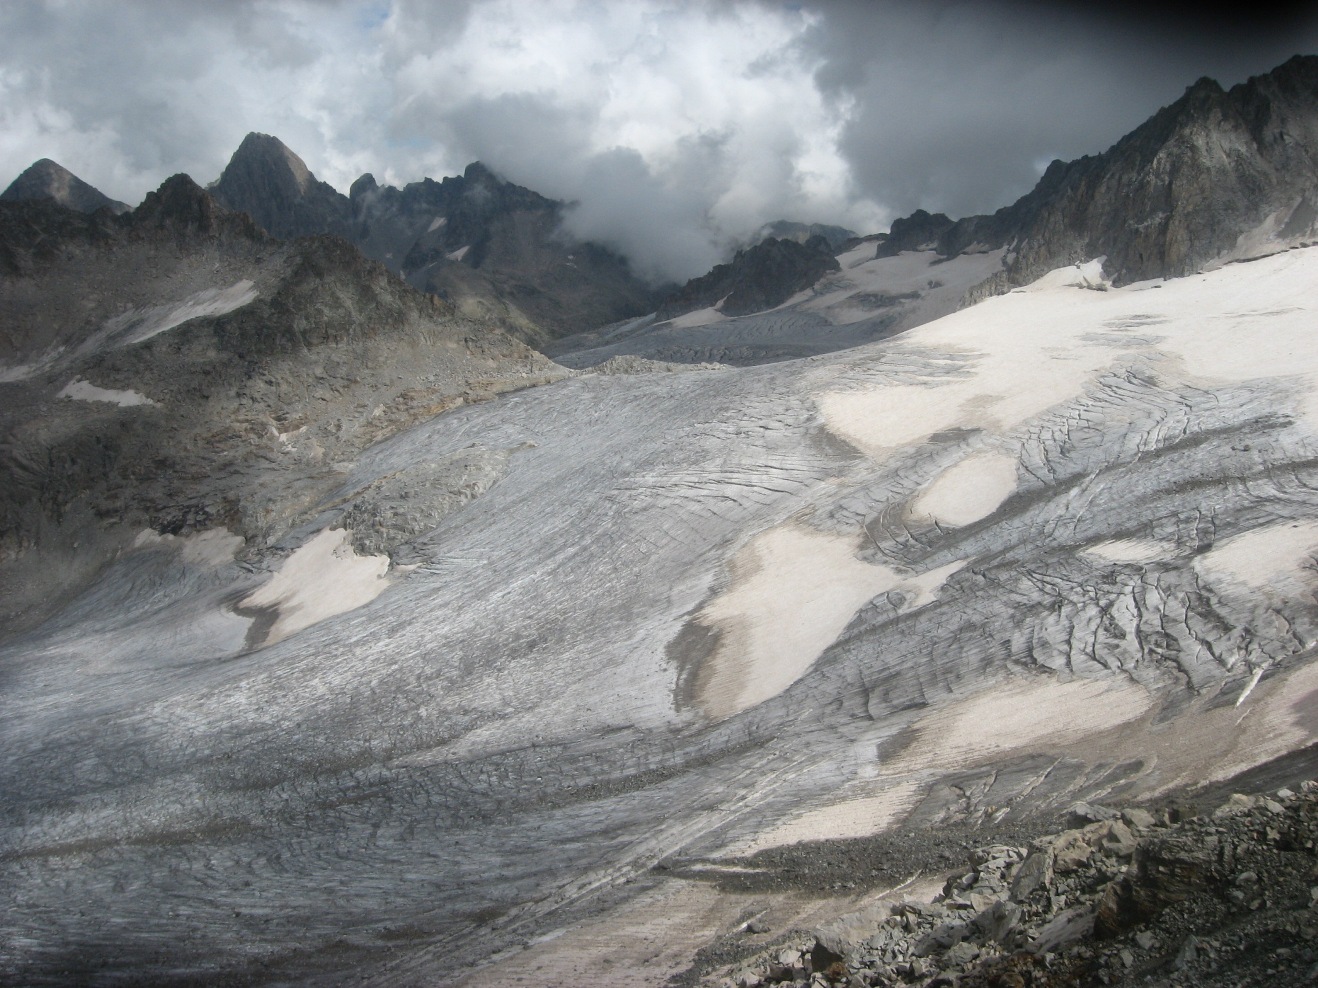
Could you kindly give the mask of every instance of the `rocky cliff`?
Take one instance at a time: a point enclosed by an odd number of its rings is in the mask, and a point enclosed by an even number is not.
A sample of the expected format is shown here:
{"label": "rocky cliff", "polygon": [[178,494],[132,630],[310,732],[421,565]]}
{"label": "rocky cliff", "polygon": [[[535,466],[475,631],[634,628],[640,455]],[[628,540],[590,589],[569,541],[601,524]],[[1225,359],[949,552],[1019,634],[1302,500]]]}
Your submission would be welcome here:
{"label": "rocky cliff", "polygon": [[244,139],[219,178],[209,189],[216,201],[230,209],[247,213],[263,229],[274,237],[285,239],[320,233],[333,233],[351,239],[352,225],[351,209],[347,198],[327,184],[316,179],[301,159],[275,137],[251,132]]}
{"label": "rocky cliff", "polygon": [[1297,56],[1271,72],[1226,90],[1209,78],[1200,79],[1180,98],[1100,155],[1051,164],[1033,191],[990,216],[969,217],[949,226],[938,239],[937,250],[946,257],[975,249],[1010,247],[1003,273],[992,284],[999,290],[1026,283],[1057,267],[1105,255],[1105,273],[1118,283],[1187,275],[1213,260],[1247,257],[1318,238],[1318,56]]}
{"label": "rocky cliff", "polygon": [[[1059,988],[1076,985],[1192,984],[1218,987],[1312,983],[1318,971],[1318,891],[1312,887],[1318,826],[1318,783],[1254,795],[1234,794],[1224,803],[1192,816],[1177,806],[1115,808],[1081,803],[1071,809],[1062,828],[1041,835],[1024,845],[978,842],[931,901],[892,896],[827,922],[811,933],[762,947],[745,961],[701,982],[711,988],[758,988],[769,985],[831,986],[912,985],[972,988]],[[729,951],[753,949],[764,930],[754,921],[723,945]]]}

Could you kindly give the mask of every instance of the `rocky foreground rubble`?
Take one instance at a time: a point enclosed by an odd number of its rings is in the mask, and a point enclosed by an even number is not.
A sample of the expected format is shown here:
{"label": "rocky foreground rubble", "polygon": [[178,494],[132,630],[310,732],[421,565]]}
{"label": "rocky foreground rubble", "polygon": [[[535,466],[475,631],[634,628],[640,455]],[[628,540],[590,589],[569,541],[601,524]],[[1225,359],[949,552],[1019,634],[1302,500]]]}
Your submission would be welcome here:
{"label": "rocky foreground rubble", "polygon": [[1318,782],[1306,782],[1298,792],[1284,788],[1269,796],[1235,796],[1211,813],[1182,819],[1176,810],[1113,809],[1081,803],[1071,808],[1067,830],[1034,840],[1028,847],[992,845],[975,849],[964,872],[951,875],[933,902],[878,902],[810,933],[772,946],[708,984],[745,988],[769,985],[1019,988],[1072,985],[1239,986],[1318,983]]}

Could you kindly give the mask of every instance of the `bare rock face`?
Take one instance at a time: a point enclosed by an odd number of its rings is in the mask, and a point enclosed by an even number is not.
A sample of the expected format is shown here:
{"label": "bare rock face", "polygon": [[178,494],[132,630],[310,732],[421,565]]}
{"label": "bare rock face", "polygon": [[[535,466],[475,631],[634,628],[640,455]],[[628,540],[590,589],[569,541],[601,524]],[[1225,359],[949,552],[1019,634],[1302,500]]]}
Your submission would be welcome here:
{"label": "bare rock face", "polygon": [[105,207],[116,213],[122,213],[131,209],[127,204],[111,199],[54,161],[43,158],[32,165],[14,180],[0,195],[0,201],[20,201],[49,199],[61,205],[80,212],[91,213]]}
{"label": "bare rock face", "polygon": [[950,256],[975,248],[1008,246],[1013,253],[992,287],[998,290],[1027,283],[1057,267],[1105,255],[1105,272],[1118,284],[1160,277],[1181,277],[1224,255],[1246,257],[1252,254],[1251,234],[1297,243],[1317,237],[1314,189],[1318,184],[1318,56],[1297,56],[1276,69],[1225,91],[1207,77],[1103,154],[1050,165],[1035,189],[1012,205],[989,216],[971,216],[952,225],[939,237],[938,252]]}
{"label": "bare rock face", "polygon": [[403,188],[380,187],[367,175],[353,185],[354,239],[363,252],[403,275],[414,287],[451,300],[466,312],[492,314],[525,340],[537,343],[592,327],[638,316],[654,309],[656,291],[632,274],[624,258],[600,245],[573,241],[561,235],[565,205],[500,178],[478,161],[469,165],[462,176],[411,183]]}
{"label": "bare rock face", "polygon": [[1192,983],[1197,985],[1296,984],[1312,982],[1318,893],[1312,886],[1318,785],[1307,781],[1298,792],[1283,788],[1272,797],[1238,795],[1211,815],[1179,821],[1152,818],[1115,845],[1106,840],[1120,820],[1040,837],[1034,843],[1044,850],[1089,841],[1093,846],[1084,864],[1023,895],[1019,883],[1038,850],[1022,861],[1023,847],[977,847],[964,874],[954,874],[932,902],[883,900],[782,941],[768,940],[753,957],[699,983],[709,988],[781,984],[872,985],[949,985],[984,988],[1094,984],[1121,985]]}

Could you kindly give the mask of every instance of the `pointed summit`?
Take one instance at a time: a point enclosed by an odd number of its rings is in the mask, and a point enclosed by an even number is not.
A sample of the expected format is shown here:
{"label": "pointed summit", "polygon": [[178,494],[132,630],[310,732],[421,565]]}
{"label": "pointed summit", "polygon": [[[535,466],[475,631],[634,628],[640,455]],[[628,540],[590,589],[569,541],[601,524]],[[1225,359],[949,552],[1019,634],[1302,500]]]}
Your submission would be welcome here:
{"label": "pointed summit", "polygon": [[43,158],[33,164],[14,180],[0,196],[0,200],[14,201],[46,199],[52,199],[59,204],[81,212],[90,213],[106,206],[116,213],[126,212],[130,207],[123,203],[111,199],[54,161]]}
{"label": "pointed summit", "polygon": [[210,191],[223,206],[249,214],[258,225],[276,237],[287,238],[325,232],[349,236],[351,223],[351,208],[348,198],[314,176],[300,157],[275,137],[251,132],[242,142],[219,179]]}

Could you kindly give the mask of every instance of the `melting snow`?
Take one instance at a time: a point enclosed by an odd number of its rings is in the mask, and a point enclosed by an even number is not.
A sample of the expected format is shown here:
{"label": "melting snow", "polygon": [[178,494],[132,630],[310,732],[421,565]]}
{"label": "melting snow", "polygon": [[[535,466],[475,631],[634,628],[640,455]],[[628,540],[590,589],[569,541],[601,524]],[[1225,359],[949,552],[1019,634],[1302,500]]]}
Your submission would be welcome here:
{"label": "melting snow", "polygon": [[74,378],[59,391],[56,397],[78,400],[108,402],[123,406],[151,405],[156,403],[140,393],[130,390],[114,390],[100,388],[80,378]]}
{"label": "melting snow", "polygon": [[[1301,412],[1318,425],[1318,349],[1313,346],[1312,300],[1318,287],[1318,250],[1308,249],[1234,266],[1209,275],[1165,282],[1158,291],[1123,289],[1081,291],[1074,286],[1094,277],[1098,261],[1048,274],[1025,290],[1001,296],[907,332],[901,345],[924,357],[958,365],[956,375],[932,374],[924,381],[887,382],[821,395],[819,405],[831,430],[877,458],[952,427],[1007,433],[1054,406],[1076,399],[1107,369],[1137,359],[1157,361],[1165,372],[1174,370],[1170,356],[1194,377],[1241,382],[1269,377],[1288,381],[1304,395]],[[1240,309],[1242,299],[1267,300],[1266,308]]]}
{"label": "melting snow", "polygon": [[277,608],[278,615],[263,644],[271,644],[327,618],[358,608],[372,601],[391,584],[386,575],[389,564],[388,556],[358,556],[350,544],[350,530],[326,530],[319,533],[287,558],[272,580],[244,599],[238,606],[252,608]]}
{"label": "melting snow", "polygon": [[860,560],[851,538],[787,524],[759,534],[732,562],[733,580],[730,588],[710,602],[699,614],[699,621],[720,631],[719,647],[709,661],[711,672],[700,693],[700,702],[710,717],[723,718],[750,708],[780,693],[807,672],[819,655],[838,638],[859,608],[879,594],[899,588],[907,592],[913,606],[922,606],[963,562],[958,562],[918,576]]}
{"label": "melting snow", "polygon": [[983,453],[969,456],[941,473],[913,503],[911,509],[913,514],[930,516],[938,523],[953,526],[967,525],[991,515],[1017,487],[1017,460],[1013,457],[998,453]]}
{"label": "melting snow", "polygon": [[712,324],[729,319],[714,307],[708,307],[690,312],[667,321],[668,325],[679,328],[689,328]]}
{"label": "melting snow", "polygon": [[105,324],[104,331],[119,346],[135,344],[178,326],[194,318],[218,316],[234,310],[254,300],[258,294],[251,280],[240,280],[233,285],[223,289],[208,289],[198,292],[179,304],[132,310],[110,320]]}
{"label": "melting snow", "polygon": [[1207,580],[1223,579],[1240,582],[1257,591],[1270,591],[1286,597],[1306,593],[1311,596],[1318,587],[1318,576],[1315,572],[1315,555],[1318,551],[1318,521],[1304,520],[1283,522],[1250,530],[1220,542],[1193,562],[1195,570]]}

